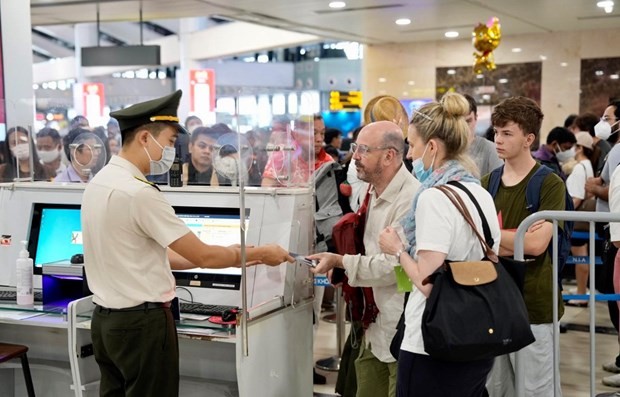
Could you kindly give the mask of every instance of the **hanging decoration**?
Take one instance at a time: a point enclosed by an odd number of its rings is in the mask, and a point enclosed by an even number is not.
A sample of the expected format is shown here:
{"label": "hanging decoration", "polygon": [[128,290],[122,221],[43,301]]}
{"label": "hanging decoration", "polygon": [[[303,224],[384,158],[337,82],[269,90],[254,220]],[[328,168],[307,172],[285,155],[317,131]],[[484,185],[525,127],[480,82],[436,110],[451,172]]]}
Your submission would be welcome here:
{"label": "hanging decoration", "polygon": [[476,50],[480,52],[474,52],[474,73],[481,74],[485,70],[490,71],[495,70],[496,66],[494,60],[493,52],[499,45],[501,37],[501,26],[497,17],[493,17],[485,24],[479,23],[474,29],[472,33],[472,42]]}

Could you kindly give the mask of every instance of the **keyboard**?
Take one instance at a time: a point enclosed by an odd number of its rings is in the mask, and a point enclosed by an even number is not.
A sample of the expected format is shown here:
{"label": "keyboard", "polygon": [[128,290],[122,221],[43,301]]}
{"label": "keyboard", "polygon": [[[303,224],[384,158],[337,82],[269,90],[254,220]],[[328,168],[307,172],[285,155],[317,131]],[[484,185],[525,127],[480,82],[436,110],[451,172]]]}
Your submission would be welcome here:
{"label": "keyboard", "polygon": [[226,310],[235,309],[235,306],[217,305],[198,303],[180,302],[180,312],[183,313],[218,316],[221,316]]}
{"label": "keyboard", "polygon": [[[0,301],[16,301],[17,293],[15,290],[4,290],[0,291]],[[37,302],[41,302],[42,300],[42,291],[34,291],[34,301]]]}

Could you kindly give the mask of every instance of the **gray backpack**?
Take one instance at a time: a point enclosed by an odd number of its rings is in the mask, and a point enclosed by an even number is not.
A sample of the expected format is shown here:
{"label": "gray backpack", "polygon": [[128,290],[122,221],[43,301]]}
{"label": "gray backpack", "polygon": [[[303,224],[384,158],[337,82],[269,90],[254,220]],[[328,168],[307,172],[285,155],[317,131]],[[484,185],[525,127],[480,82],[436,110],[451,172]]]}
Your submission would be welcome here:
{"label": "gray backpack", "polygon": [[346,174],[340,164],[333,162],[329,162],[324,164],[314,172],[313,176],[315,185],[315,252],[335,252],[332,240],[332,230],[334,226],[346,212],[352,212],[348,202],[348,198],[341,195],[339,188],[340,183],[346,179]]}

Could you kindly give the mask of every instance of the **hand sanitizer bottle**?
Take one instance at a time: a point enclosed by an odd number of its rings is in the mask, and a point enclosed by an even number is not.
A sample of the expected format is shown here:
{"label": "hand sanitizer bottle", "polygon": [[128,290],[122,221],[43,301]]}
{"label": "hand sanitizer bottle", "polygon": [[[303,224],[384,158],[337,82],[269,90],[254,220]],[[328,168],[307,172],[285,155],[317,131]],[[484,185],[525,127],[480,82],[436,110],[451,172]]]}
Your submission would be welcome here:
{"label": "hand sanitizer bottle", "polygon": [[34,301],[33,286],[33,262],[31,258],[29,258],[29,254],[27,250],[27,241],[21,241],[22,249],[19,254],[16,264],[17,269],[16,273],[17,305],[33,305]]}

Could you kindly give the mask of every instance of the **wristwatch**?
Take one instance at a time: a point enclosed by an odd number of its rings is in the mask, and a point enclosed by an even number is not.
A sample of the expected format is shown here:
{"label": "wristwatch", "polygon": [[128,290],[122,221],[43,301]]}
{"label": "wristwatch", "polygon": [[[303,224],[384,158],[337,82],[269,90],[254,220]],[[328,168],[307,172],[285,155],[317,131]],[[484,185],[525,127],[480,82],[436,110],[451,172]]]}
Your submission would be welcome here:
{"label": "wristwatch", "polygon": [[403,253],[404,251],[403,249],[399,249],[395,255],[397,259],[397,262],[400,263],[400,257]]}

